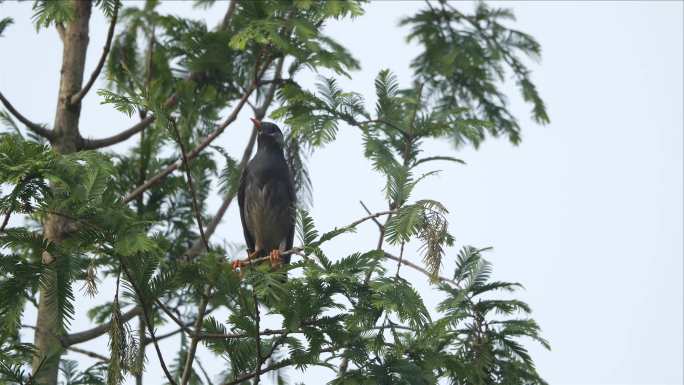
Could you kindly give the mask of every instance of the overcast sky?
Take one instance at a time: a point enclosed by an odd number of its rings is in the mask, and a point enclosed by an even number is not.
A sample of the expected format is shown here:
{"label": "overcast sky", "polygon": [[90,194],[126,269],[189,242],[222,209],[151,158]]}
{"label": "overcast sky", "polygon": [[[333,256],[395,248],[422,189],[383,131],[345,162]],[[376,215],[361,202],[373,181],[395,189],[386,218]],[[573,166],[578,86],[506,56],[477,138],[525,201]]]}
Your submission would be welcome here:
{"label": "overcast sky", "polygon": [[[519,20],[514,26],[537,37],[543,48],[543,61],[534,67],[533,77],[549,109],[551,124],[541,128],[528,119],[529,109],[511,88],[511,105],[523,128],[523,143],[516,148],[504,140],[490,140],[478,150],[464,149],[456,153],[468,166],[441,165],[442,174],[423,183],[414,198],[430,197],[445,202],[457,245],[494,246],[487,256],[494,264],[494,278],[521,282],[527,289],[518,295],[529,303],[553,349],[550,353],[529,343],[541,375],[552,384],[682,384],[682,269],[683,21],[683,2],[666,2],[535,2],[509,3]],[[16,24],[8,28],[0,42],[0,90],[31,120],[52,123],[57,92],[61,45],[54,31],[34,32],[29,2],[0,4],[0,16],[14,16]],[[346,224],[364,215],[358,199],[363,199],[374,211],[383,209],[380,178],[362,157],[358,132],[343,125],[338,141],[317,152],[310,160],[314,189],[313,213],[320,230]],[[362,92],[373,103],[373,80],[380,68],[391,68],[406,86],[412,77],[408,64],[419,50],[404,41],[406,30],[397,27],[397,19],[423,6],[420,2],[370,3],[364,16],[355,21],[330,25],[329,31],[359,59],[363,69],[342,82],[345,88]],[[84,103],[81,125],[84,135],[103,138],[131,125],[129,120],[91,94]],[[329,246],[341,256],[347,251],[372,248],[377,235],[371,224]],[[244,145],[250,126],[246,113],[218,141],[236,155]],[[191,9],[188,3],[164,3],[162,10],[205,18],[211,27],[222,17],[226,5],[221,3],[208,12]],[[107,24],[98,12],[91,23],[88,74],[100,55]],[[217,234],[222,240],[243,242],[234,206]],[[302,377],[301,372],[289,371],[291,378],[317,385],[330,378],[330,371],[315,370]],[[420,275],[404,272],[418,286],[430,307],[439,300]],[[155,355],[148,351],[149,370],[144,383],[154,385],[163,382]],[[426,152],[453,153],[448,143],[429,143]],[[80,314],[72,325],[73,332],[89,327],[86,317]],[[106,353],[105,337],[84,346]],[[214,371],[221,365],[202,352],[203,364]],[[164,345],[170,361],[179,341],[168,340]],[[450,251],[445,271],[451,270],[457,247]],[[35,310],[26,311],[24,323],[35,323]],[[78,308],[84,311],[87,300],[79,299]],[[70,358],[90,363],[81,356],[70,354]],[[123,152],[131,143],[116,147]],[[310,85],[311,77],[301,80]],[[410,252],[412,261],[420,260]]]}

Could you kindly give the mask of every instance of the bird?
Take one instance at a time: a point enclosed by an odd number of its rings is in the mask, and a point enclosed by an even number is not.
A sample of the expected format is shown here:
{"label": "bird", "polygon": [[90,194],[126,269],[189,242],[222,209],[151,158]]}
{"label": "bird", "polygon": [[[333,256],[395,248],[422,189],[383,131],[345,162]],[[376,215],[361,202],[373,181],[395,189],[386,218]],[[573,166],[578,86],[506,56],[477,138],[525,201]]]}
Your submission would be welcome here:
{"label": "bird", "polygon": [[[251,118],[257,131],[257,152],[247,165],[241,175],[238,192],[238,202],[242,226],[249,260],[268,256],[273,267],[289,263],[291,255],[283,255],[283,252],[292,248],[295,228],[296,196],[292,175],[284,154],[284,135],[276,124],[269,122],[262,122],[255,118]],[[232,263],[235,270],[239,269],[242,262],[238,259]]]}

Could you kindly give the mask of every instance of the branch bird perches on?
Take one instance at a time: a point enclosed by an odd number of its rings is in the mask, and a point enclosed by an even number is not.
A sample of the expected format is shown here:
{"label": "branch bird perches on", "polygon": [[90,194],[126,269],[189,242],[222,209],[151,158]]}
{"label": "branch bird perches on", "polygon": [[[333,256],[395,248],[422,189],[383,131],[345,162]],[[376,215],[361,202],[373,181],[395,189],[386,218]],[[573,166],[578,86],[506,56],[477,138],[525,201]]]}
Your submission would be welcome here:
{"label": "branch bird perches on", "polygon": [[0,91],[0,101],[5,107],[8,111],[31,131],[40,136],[49,140],[53,140],[54,136],[53,132],[44,125],[36,123],[30,120],[23,115],[18,111],[15,108],[4,95]]}

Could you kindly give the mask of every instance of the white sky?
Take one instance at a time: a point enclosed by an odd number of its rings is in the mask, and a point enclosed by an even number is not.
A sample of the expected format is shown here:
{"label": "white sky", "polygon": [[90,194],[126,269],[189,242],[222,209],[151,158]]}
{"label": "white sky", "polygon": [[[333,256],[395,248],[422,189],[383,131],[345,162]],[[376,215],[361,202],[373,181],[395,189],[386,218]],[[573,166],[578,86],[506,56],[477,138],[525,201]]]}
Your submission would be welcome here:
{"label": "white sky", "polygon": [[[519,21],[514,26],[537,37],[543,48],[543,63],[533,66],[535,82],[548,106],[552,123],[544,128],[528,120],[529,109],[511,88],[511,106],[523,125],[523,143],[515,148],[504,140],[490,140],[479,150],[466,149],[454,154],[467,162],[468,166],[439,165],[443,174],[422,184],[414,198],[430,197],[444,202],[450,210],[451,229],[460,245],[495,246],[487,256],[494,263],[494,278],[522,282],[527,289],[518,296],[529,302],[553,349],[550,353],[529,343],[541,375],[552,384],[682,384],[682,262],[683,2],[523,2],[502,4],[513,8]],[[29,2],[0,4],[0,16],[14,16],[15,22],[0,40],[0,90],[31,120],[52,123],[57,93],[61,46],[53,30],[36,33],[30,21],[31,9]],[[369,163],[363,159],[358,132],[343,125],[338,141],[317,152],[309,161],[315,189],[313,215],[322,231],[364,216],[357,200],[362,199],[374,210],[382,210],[381,178],[370,170]],[[397,19],[423,5],[419,2],[373,2],[359,20],[332,25],[328,31],[350,49],[362,64],[362,70],[342,82],[345,88],[361,92],[373,103],[373,79],[379,70],[388,66],[406,86],[412,77],[408,64],[418,47],[404,43],[405,31],[396,26]],[[106,137],[129,126],[129,120],[109,106],[101,106],[94,92],[85,101],[80,125],[85,136]],[[377,236],[371,224],[333,243],[328,249],[341,257],[351,250],[372,249]],[[237,155],[246,141],[250,124],[245,113],[218,141]],[[98,12],[91,23],[88,73],[99,57],[108,24]],[[188,3],[164,3],[163,10],[206,18],[211,27],[222,17],[226,4],[219,4],[210,13],[191,9]],[[237,213],[233,206],[217,235],[229,241],[242,242]],[[153,351],[148,349],[148,371],[144,383],[152,385],[164,382]],[[291,370],[290,377],[314,385],[330,378],[329,371],[313,370],[304,375]],[[429,306],[440,300],[426,285],[422,276],[403,271],[420,290]],[[76,305],[81,312],[72,326],[72,332],[89,327],[83,312],[91,301],[83,296]],[[438,153],[453,152],[446,143],[429,143],[425,151]],[[107,354],[105,337],[83,346]],[[163,344],[169,362],[178,342],[170,339]],[[202,352],[203,363],[208,369],[221,367]],[[456,248],[449,253],[445,273],[452,269]],[[25,313],[25,323],[35,323],[35,311]],[[107,300],[110,292],[104,284],[100,300]],[[69,358],[91,363],[80,356],[70,354]],[[412,248],[407,255],[418,262]]]}

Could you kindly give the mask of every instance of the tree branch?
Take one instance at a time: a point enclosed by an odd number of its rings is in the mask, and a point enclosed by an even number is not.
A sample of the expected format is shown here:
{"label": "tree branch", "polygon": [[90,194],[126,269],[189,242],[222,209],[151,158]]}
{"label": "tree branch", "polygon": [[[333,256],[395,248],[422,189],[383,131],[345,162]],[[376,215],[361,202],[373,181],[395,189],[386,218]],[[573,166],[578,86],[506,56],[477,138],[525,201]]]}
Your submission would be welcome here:
{"label": "tree branch", "polygon": [[231,0],[227,11],[219,27],[220,30],[227,30],[230,24],[230,21],[236,9],[237,1],[238,0]]}
{"label": "tree branch", "polygon": [[208,385],[214,385],[210,377],[205,369],[202,364],[200,360],[198,358],[197,363],[206,380]]}
{"label": "tree branch", "polygon": [[[393,260],[397,262],[401,261],[401,265],[408,266],[420,272],[429,277],[433,277],[433,275],[425,269],[418,265],[411,262],[407,260],[393,255],[387,252],[384,252],[384,256],[385,258]],[[437,277],[440,281],[451,284],[458,287],[458,283],[452,279],[442,276]]]}
{"label": "tree branch", "polygon": [[[240,111],[253,91],[255,90],[256,86],[254,82],[238,102],[234,109],[224,122],[217,126],[214,131],[207,136],[200,144],[187,154],[188,161],[196,157],[220,135],[225,129],[229,125],[236,119]],[[159,173],[150,178],[143,184],[124,197],[123,202],[125,203],[129,202],[163,179],[169,174],[174,171],[182,164],[182,160],[179,160],[170,165]],[[150,116],[148,119],[154,120],[154,116]],[[262,74],[265,70],[265,66]]]}
{"label": "tree branch", "polygon": [[[81,149],[86,150],[93,150],[113,145],[124,141],[145,129],[146,128],[155,121],[156,117],[151,114],[128,129],[125,130],[120,133],[107,138],[97,139],[83,139]],[[173,101],[175,105],[175,97],[173,97]],[[169,103],[164,104],[169,106]]]}
{"label": "tree branch", "polygon": [[124,262],[121,257],[119,261],[125,272],[141,304],[143,317],[144,316],[146,325],[150,334],[152,340],[161,366],[168,380],[171,385],[178,385],[169,371],[166,365],[162,354],[158,344],[157,339],[154,333],[153,324],[150,319],[148,312],[145,306],[145,302],[141,292],[133,277]]}
{"label": "tree branch", "polygon": [[[192,367],[196,352],[202,325],[207,305],[211,295],[211,290],[208,285],[204,290],[198,311],[198,317],[195,326],[195,333],[191,338],[190,348],[188,352],[185,365],[181,379],[181,385],[186,385],[190,378]],[[206,250],[210,250],[210,248],[207,237],[205,236],[204,229],[201,219],[201,215],[192,178],[187,155],[181,136],[173,117],[170,122],[175,132],[179,146],[181,150],[182,159],[186,174],[186,181],[191,194],[193,209],[202,241]]]}
{"label": "tree branch", "polygon": [[181,385],[186,385],[189,381],[192,370],[192,365],[194,361],[202,325],[207,305],[210,298],[210,290],[208,287],[202,297],[202,299],[198,311],[198,317],[195,326],[195,332],[191,339],[190,349],[187,354],[185,365],[181,379]]}
{"label": "tree branch", "polygon": [[439,160],[456,162],[462,164],[466,164],[466,162],[460,159],[448,156],[431,156],[433,157],[428,157],[417,160],[413,163],[413,166],[416,166],[422,163],[433,161],[437,161]]}
{"label": "tree branch", "polygon": [[[234,385],[238,384],[262,374],[288,366],[293,365],[294,361],[291,359],[286,359],[281,361],[254,372],[242,375],[231,381],[227,382],[221,385]],[[333,348],[320,349],[320,353],[327,353],[335,351]]]}
{"label": "tree branch", "polygon": [[6,99],[4,95],[0,91],[0,101],[10,113],[22,123],[31,131],[44,138],[51,140],[54,138],[53,131],[47,128],[43,125],[33,122],[28,119],[16,110],[12,104]]}
{"label": "tree branch", "polygon": [[388,211],[383,211],[374,213],[353,222],[347,226],[344,227],[348,228],[355,227],[360,224],[366,221],[371,219],[376,220],[376,218],[381,216],[394,214],[398,211],[396,210],[386,210]]}
{"label": "tree branch", "polygon": [[[124,141],[146,128],[154,122],[156,117],[150,114],[138,123],[116,135],[107,138],[97,139],[83,139],[82,149],[87,150],[97,149],[113,145]],[[228,23],[235,10],[236,0],[231,0],[231,4],[226,15],[225,14],[223,22],[219,25],[219,29],[224,30],[228,27]],[[173,94],[164,102],[164,108],[169,108],[174,106],[177,99],[177,95]],[[192,73],[187,80],[194,80],[199,77],[200,73]]]}
{"label": "tree branch", "polygon": [[206,249],[209,250],[209,244],[204,232],[204,228],[202,223],[200,209],[197,201],[196,194],[189,165],[189,160],[179,131],[176,124],[175,120],[171,117],[170,122],[174,130],[181,152],[181,157],[185,170],[186,178],[186,182],[190,192],[191,196],[193,209],[195,217],[199,230],[201,239],[203,242]]}
{"label": "tree branch", "polygon": [[[218,333],[203,333],[199,335],[201,339],[230,339],[250,337],[250,335],[246,333],[232,333],[228,334]],[[296,333],[285,329],[266,329],[258,333],[261,335],[279,335],[287,333]]]}
{"label": "tree branch", "polygon": [[[93,328],[80,332],[67,335],[63,337],[64,343],[67,347],[94,339],[107,333],[111,327],[111,322],[107,322]],[[142,309],[139,305],[121,315],[122,324],[127,322],[136,316],[142,314]]]}
{"label": "tree branch", "polygon": [[102,362],[107,363],[109,362],[109,358],[107,357],[94,352],[75,347],[71,346],[65,348],[70,351],[71,351],[88,356],[89,357],[100,360]]}
{"label": "tree branch", "polygon": [[113,13],[102,54],[99,61],[85,86],[77,93],[70,98],[70,102],[71,106],[79,104],[91,88],[99,75],[103,67],[111,47],[112,40],[114,35],[115,26],[117,21],[120,2],[117,0]]}
{"label": "tree branch", "polygon": [[[367,213],[367,214],[372,215],[372,213],[364,203],[363,201],[359,201],[362,206]],[[380,228],[378,229],[382,229],[383,225],[376,219],[378,218],[372,218],[373,222]]]}
{"label": "tree branch", "polygon": [[3,219],[2,225],[1,223],[0,225],[0,233],[4,232],[5,228],[7,225],[11,216],[12,212],[11,210],[8,210]]}

